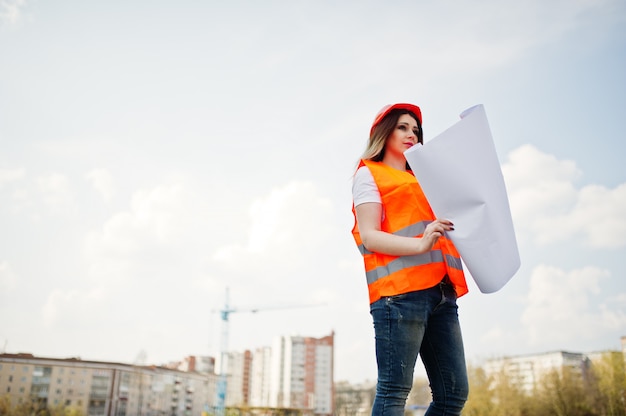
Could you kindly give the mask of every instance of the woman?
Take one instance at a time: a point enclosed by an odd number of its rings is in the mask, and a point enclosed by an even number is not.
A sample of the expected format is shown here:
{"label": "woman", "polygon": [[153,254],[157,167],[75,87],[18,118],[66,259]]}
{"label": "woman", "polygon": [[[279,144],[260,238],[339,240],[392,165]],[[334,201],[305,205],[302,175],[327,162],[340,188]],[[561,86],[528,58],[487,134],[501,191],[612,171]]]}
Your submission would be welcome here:
{"label": "woman", "polygon": [[408,168],[404,152],[417,143],[423,143],[421,108],[411,104],[395,104],[384,107],[377,115],[371,128],[368,144],[354,177],[353,190],[355,225],[352,232],[358,247],[364,258],[370,302],[370,311],[374,322],[378,376],[376,394],[372,411],[373,416],[404,415],[405,403],[413,383],[414,365],[419,354],[427,372],[432,392],[432,401],[426,415],[460,415],[468,394],[468,384],[463,345],[457,311],[456,299],[468,291],[459,255],[446,233],[454,231],[453,224],[448,220],[436,218],[416,179]]}

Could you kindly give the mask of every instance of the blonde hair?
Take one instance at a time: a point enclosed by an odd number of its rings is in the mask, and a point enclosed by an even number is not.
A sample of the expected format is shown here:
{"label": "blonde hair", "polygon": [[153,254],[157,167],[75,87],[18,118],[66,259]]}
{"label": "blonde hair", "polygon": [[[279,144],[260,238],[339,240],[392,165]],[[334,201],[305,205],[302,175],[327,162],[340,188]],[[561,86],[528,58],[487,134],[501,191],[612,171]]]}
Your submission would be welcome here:
{"label": "blonde hair", "polygon": [[373,128],[365,150],[361,158],[361,159],[379,162],[384,158],[385,148],[386,142],[388,138],[392,133],[396,126],[401,115],[408,114],[416,120],[419,131],[417,135],[419,143],[423,143],[423,134],[421,124],[419,119],[413,112],[403,109],[395,109],[391,111]]}

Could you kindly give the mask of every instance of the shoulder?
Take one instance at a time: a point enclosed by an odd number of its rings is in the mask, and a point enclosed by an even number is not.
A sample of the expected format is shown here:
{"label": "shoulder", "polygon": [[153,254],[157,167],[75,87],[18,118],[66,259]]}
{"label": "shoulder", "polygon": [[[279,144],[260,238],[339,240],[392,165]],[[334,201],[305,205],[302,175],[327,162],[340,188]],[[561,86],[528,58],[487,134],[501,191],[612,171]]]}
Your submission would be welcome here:
{"label": "shoulder", "polygon": [[353,183],[360,182],[370,182],[374,183],[374,179],[372,174],[370,170],[367,166],[360,166],[357,170],[354,176]]}
{"label": "shoulder", "polygon": [[361,166],[356,172],[354,176],[352,189],[354,205],[356,206],[363,203],[370,202],[374,202],[381,203],[380,193],[370,169],[366,166]]}

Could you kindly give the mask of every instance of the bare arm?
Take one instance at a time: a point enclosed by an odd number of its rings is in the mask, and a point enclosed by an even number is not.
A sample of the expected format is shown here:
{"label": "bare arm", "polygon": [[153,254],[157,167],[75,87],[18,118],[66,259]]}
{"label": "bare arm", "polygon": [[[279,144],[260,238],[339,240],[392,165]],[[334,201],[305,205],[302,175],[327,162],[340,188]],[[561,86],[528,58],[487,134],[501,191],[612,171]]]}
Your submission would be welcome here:
{"label": "bare arm", "polygon": [[427,226],[421,238],[399,236],[388,233],[381,230],[382,203],[370,202],[361,204],[355,207],[357,222],[362,241],[364,245],[369,251],[396,256],[400,256],[421,254],[431,250],[439,237],[443,236],[444,231],[453,230],[453,224],[447,220],[437,219]]}

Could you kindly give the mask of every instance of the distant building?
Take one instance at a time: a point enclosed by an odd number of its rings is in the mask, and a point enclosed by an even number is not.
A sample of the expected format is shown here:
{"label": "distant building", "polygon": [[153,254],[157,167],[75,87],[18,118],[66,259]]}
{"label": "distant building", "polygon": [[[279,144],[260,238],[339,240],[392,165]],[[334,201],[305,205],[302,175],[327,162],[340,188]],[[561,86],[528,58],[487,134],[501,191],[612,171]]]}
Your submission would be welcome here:
{"label": "distant building", "polygon": [[332,415],[334,410],[333,378],[334,337],[334,332],[327,337],[317,338],[294,336],[285,336],[276,338],[272,348],[270,376],[269,406],[275,408],[311,409],[315,415]]}
{"label": "distant building", "polygon": [[227,353],[227,359],[226,363],[227,373],[227,384],[226,407],[239,407],[246,406],[249,402],[250,376],[249,378],[251,359],[251,355],[250,351],[244,351],[243,353],[239,352],[231,352]]}
{"label": "distant building", "polygon": [[61,359],[36,357],[31,354],[0,354],[0,394],[7,395],[13,405],[26,402],[34,403],[39,408],[52,407],[60,405],[77,409],[88,416],[131,415],[186,415],[199,414],[208,406],[215,395],[216,379],[214,374],[207,373],[185,372],[164,367],[142,366],[108,362],[84,361],[77,358]]}
{"label": "distant building", "polygon": [[581,377],[586,377],[589,367],[589,358],[584,354],[561,351],[493,359],[486,362],[484,369],[487,376],[493,376],[496,381],[502,376],[507,378],[508,381],[521,388],[525,393],[530,394],[539,386],[539,382],[543,376],[554,370],[561,371],[565,368],[568,368]]}
{"label": "distant building", "polygon": [[177,369],[181,371],[187,372],[210,373],[215,373],[215,358],[210,356],[187,356],[180,362],[172,363],[172,367],[168,366],[165,367]]}
{"label": "distant building", "polygon": [[[28,402],[42,408],[60,405],[78,409],[88,416],[177,415],[199,415],[204,411],[213,411],[217,403],[217,388],[218,376],[215,372],[215,359],[211,357],[188,356],[182,360],[162,366],[135,365],[119,363],[36,357],[31,354],[0,354],[0,396],[8,395],[12,405]],[[334,332],[327,336],[319,338],[296,336],[279,336],[273,347],[258,348],[254,353],[250,351],[226,353],[226,407],[242,409],[258,409],[271,412],[286,409],[295,414],[308,414],[320,416],[331,416],[334,411],[334,389],[333,382]]]}
{"label": "distant building", "polygon": [[250,381],[250,396],[249,405],[252,407],[258,407],[269,406],[270,402],[270,374],[272,351],[271,347],[262,347],[256,349],[252,354],[251,372]]}

